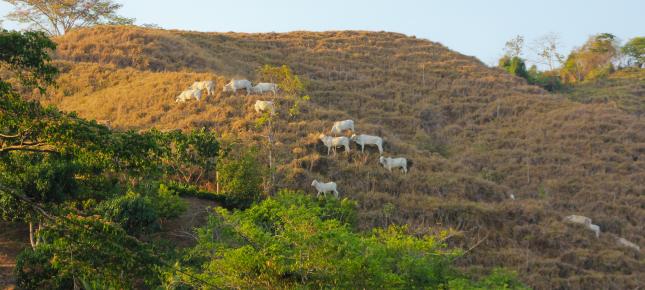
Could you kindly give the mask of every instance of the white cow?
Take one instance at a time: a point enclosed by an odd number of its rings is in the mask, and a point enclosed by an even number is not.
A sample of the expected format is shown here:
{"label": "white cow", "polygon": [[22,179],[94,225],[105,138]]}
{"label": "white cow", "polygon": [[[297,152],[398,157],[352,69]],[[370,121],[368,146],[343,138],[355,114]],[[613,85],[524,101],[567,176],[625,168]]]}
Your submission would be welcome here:
{"label": "white cow", "polygon": [[565,221],[571,223],[583,224],[584,225],[591,224],[592,220],[589,218],[584,216],[576,215],[570,215],[566,217],[565,216]]}
{"label": "white cow", "polygon": [[207,95],[212,96],[214,95],[216,86],[214,81],[199,81],[193,83],[190,88],[193,89],[205,90],[207,91]]}
{"label": "white cow", "polygon": [[233,92],[234,94],[240,89],[246,89],[247,93],[247,95],[251,93],[252,87],[252,83],[245,79],[243,80],[232,80],[227,84],[223,87],[223,92]]}
{"label": "white cow", "polygon": [[339,199],[339,193],[337,190],[337,184],[334,182],[321,183],[316,180],[314,180],[311,185],[315,187],[317,191],[317,197],[322,193],[326,196],[327,191],[328,192],[333,192],[334,196]]}
{"label": "white cow", "polygon": [[351,136],[351,140],[355,142],[359,145],[361,145],[361,152],[364,152],[364,149],[365,145],[376,145],[378,148],[381,155],[383,154],[383,140],[381,137],[363,134],[359,135],[354,134]]}
{"label": "white cow", "polygon": [[631,248],[639,252],[640,252],[640,247],[634,243],[631,242],[621,237],[617,239],[618,244],[623,246]]}
{"label": "white cow", "polygon": [[586,226],[588,227],[587,228],[594,232],[596,236],[596,238],[599,238],[600,232],[600,227],[598,225],[594,224],[590,224]]}
{"label": "white cow", "polygon": [[255,93],[259,93],[261,94],[267,92],[273,92],[274,96],[276,94],[278,89],[278,85],[274,83],[257,83],[252,89],[253,92]]}
{"label": "white cow", "polygon": [[590,230],[594,232],[597,238],[599,238],[600,232],[600,228],[598,225],[592,224],[592,220],[590,218],[583,216],[575,215],[572,215],[565,217],[565,221],[571,223],[581,224],[588,228]]}
{"label": "white cow", "polygon": [[407,159],[402,157],[396,158],[385,157],[381,156],[379,159],[380,164],[391,172],[393,170],[391,169],[401,168],[402,173],[407,173]]}
{"label": "white cow", "polygon": [[336,148],[339,147],[343,146],[344,147],[346,152],[349,153],[350,151],[349,142],[349,138],[345,137],[335,137],[327,136],[323,134],[319,134],[319,138],[328,149],[328,155],[330,154],[330,150],[333,148],[335,153],[336,152]]}
{"label": "white cow", "polygon": [[343,121],[339,121],[335,122],[331,130],[332,135],[333,134],[340,134],[344,131],[346,130],[350,130],[354,133],[354,121],[352,120],[345,120]]}
{"label": "white cow", "polygon": [[254,105],[254,108],[257,113],[265,112],[267,111],[271,113],[273,115],[275,112],[274,106],[274,102],[272,101],[267,101],[257,100]]}
{"label": "white cow", "polygon": [[190,90],[183,91],[180,95],[176,97],[176,102],[184,102],[192,98],[194,98],[198,101],[202,100],[201,99],[202,94],[201,90],[197,89],[188,89]]}

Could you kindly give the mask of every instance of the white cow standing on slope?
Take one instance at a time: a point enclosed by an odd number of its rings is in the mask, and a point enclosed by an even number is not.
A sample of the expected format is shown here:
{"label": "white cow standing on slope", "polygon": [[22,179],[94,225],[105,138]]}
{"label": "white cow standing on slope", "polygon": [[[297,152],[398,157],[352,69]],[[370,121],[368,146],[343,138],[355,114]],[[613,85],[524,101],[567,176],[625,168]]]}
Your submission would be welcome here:
{"label": "white cow standing on slope", "polygon": [[188,89],[190,90],[183,91],[180,95],[176,97],[176,102],[184,102],[192,98],[194,98],[198,101],[202,100],[201,99],[202,94],[201,90],[197,89]]}
{"label": "white cow standing on slope", "polygon": [[315,187],[317,191],[317,198],[322,192],[326,197],[326,193],[329,192],[333,193],[336,198],[339,198],[339,192],[338,192],[336,183],[334,182],[321,183],[316,180],[314,180],[311,185]]}
{"label": "white cow standing on slope", "polygon": [[272,101],[267,101],[257,100],[254,105],[254,108],[257,113],[266,112],[266,111],[270,112],[271,116],[275,114],[275,109],[274,102]]}
{"label": "white cow standing on slope", "polygon": [[576,215],[570,215],[564,218],[565,222],[572,223],[581,224],[588,228],[590,230],[594,232],[596,236],[596,238],[599,238],[600,232],[600,228],[598,225],[592,224],[592,220],[589,218],[584,216]]}
{"label": "white cow standing on slope", "polygon": [[190,88],[193,89],[206,90],[208,96],[213,96],[215,92],[215,88],[216,86],[214,81],[199,81],[193,83]]}
{"label": "white cow standing on slope", "polygon": [[401,171],[405,174],[407,174],[408,170],[407,168],[408,164],[407,159],[402,157],[396,158],[385,157],[381,156],[379,159],[380,164],[391,172],[392,172],[392,169],[401,168]]}
{"label": "white cow standing on slope", "polygon": [[262,94],[266,92],[273,92],[274,95],[276,95],[278,90],[278,85],[274,83],[257,83],[252,89],[253,92],[256,93]]}
{"label": "white cow standing on slope", "polygon": [[242,89],[246,89],[248,96],[251,92],[252,88],[252,83],[249,81],[245,79],[241,80],[232,80],[227,84],[223,87],[223,92],[233,92],[234,95],[238,90]]}
{"label": "white cow standing on slope", "polygon": [[335,122],[331,130],[331,133],[336,135],[340,135],[343,131],[348,130],[352,130],[350,131],[354,132],[354,121],[352,120],[342,120],[344,121],[339,121]]}
{"label": "white cow standing on slope", "polygon": [[346,152],[349,153],[350,151],[349,142],[349,138],[345,137],[335,137],[327,136],[323,134],[319,134],[319,138],[327,148],[328,150],[327,155],[331,154],[330,153],[330,150],[333,148],[335,154],[337,146],[338,147],[344,147]]}
{"label": "white cow standing on slope", "polygon": [[353,134],[350,139],[355,142],[359,145],[361,145],[361,152],[364,152],[365,145],[376,145],[378,148],[381,155],[383,154],[383,140],[381,137],[369,135],[362,134],[360,135]]}

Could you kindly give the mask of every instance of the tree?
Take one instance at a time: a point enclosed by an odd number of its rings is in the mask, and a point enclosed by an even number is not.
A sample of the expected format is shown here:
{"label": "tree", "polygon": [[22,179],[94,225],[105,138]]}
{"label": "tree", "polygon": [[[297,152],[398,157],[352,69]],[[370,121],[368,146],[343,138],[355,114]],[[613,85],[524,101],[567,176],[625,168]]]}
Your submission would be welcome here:
{"label": "tree", "polygon": [[505,49],[504,47],[505,55],[511,58],[516,57],[521,57],[523,53],[524,47],[524,37],[520,35],[518,35],[513,38],[505,43]]}
{"label": "tree", "polygon": [[120,225],[129,235],[138,236],[155,231],[159,227],[158,220],[158,214],[152,200],[149,198],[133,192],[128,192],[126,195],[107,200],[103,202],[96,207],[96,212],[105,218]]}
{"label": "tree", "polygon": [[564,83],[577,83],[589,79],[593,79],[605,76],[614,69],[612,63],[616,58],[619,52],[618,45],[618,41],[614,35],[607,33],[602,33],[593,36],[581,47],[572,51],[565,62],[563,67],[560,71],[561,78]]}
{"label": "tree", "polygon": [[[301,103],[309,101],[310,97],[304,94],[306,87],[306,82],[302,80],[299,76],[295,75],[289,67],[285,65],[279,66],[264,65],[257,70],[261,80],[278,84],[279,88],[284,92],[287,101],[291,102],[288,110],[290,119],[295,118],[300,112],[300,107]],[[277,115],[266,112],[257,120],[256,127],[261,127],[266,124],[266,134],[268,145],[269,170],[271,179],[268,192],[273,193],[273,187],[275,184],[275,171],[273,151],[273,147],[275,142],[273,126]]]}
{"label": "tree", "polygon": [[151,132],[160,140],[160,147],[165,148],[163,155],[163,161],[170,173],[178,176],[183,183],[190,183],[199,184],[204,179],[209,179],[214,171],[217,158],[219,154],[219,144],[214,134],[206,129],[203,128],[199,129],[195,129],[187,133],[183,133],[178,130],[164,133],[156,131]]}
{"label": "tree", "polygon": [[645,37],[634,37],[627,42],[622,48],[621,50],[629,59],[629,65],[632,65],[636,67],[642,67],[645,63]]}
{"label": "tree", "polygon": [[[56,48],[56,44],[47,37],[44,33],[31,31],[27,32],[8,31],[1,28],[0,33],[0,68],[6,68],[17,77],[23,87],[29,88],[36,87],[43,91],[46,86],[52,84],[54,79],[58,72],[56,68],[51,63],[51,59],[49,53]],[[0,79],[0,94],[6,94],[10,92],[12,88],[10,84]]]}
{"label": "tree", "polygon": [[547,34],[539,38],[534,41],[532,49],[540,58],[542,64],[547,66],[549,70],[553,70],[564,62],[564,56],[558,50],[560,43],[559,36],[554,33],[550,33],[552,34]]}
{"label": "tree", "polygon": [[256,153],[252,150],[243,151],[237,158],[229,158],[221,161],[218,167],[218,182],[227,198],[229,204],[238,207],[247,207],[254,202],[259,200],[261,196],[262,172],[258,163]]}
{"label": "tree", "polygon": [[30,24],[34,28],[45,32],[51,35],[62,35],[71,29],[103,24],[128,25],[134,23],[134,19],[120,16],[115,13],[123,6],[110,0],[4,0],[14,6],[15,10],[8,15],[9,19],[22,23]]}
{"label": "tree", "polygon": [[502,68],[512,74],[523,78],[528,79],[528,74],[524,60],[522,58],[515,56],[516,57],[503,56],[499,61],[498,67]]}

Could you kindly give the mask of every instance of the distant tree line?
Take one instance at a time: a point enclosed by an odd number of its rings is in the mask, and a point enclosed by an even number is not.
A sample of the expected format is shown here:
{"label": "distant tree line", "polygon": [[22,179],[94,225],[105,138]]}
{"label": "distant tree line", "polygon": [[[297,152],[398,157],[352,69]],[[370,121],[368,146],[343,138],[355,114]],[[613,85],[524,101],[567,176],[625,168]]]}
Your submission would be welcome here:
{"label": "distant tree line", "polygon": [[554,34],[548,34],[536,40],[531,47],[537,58],[534,62],[544,65],[548,70],[540,71],[535,64],[527,69],[526,64],[527,60],[524,55],[525,45],[523,36],[517,36],[505,43],[504,56],[498,61],[498,66],[512,74],[526,79],[529,83],[538,85],[548,90],[553,91],[560,89],[564,85],[570,85],[582,82],[594,80],[605,77],[615,70],[630,67],[642,68],[645,63],[645,37],[634,37],[621,47],[615,35],[608,33],[602,33],[590,37],[581,47],[575,49],[566,57],[559,52],[559,37]]}

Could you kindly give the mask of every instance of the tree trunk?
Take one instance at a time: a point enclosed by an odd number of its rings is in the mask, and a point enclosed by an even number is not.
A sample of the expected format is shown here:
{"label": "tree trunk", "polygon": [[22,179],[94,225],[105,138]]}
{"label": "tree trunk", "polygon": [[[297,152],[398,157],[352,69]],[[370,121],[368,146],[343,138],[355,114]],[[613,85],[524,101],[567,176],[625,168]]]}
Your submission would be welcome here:
{"label": "tree trunk", "polygon": [[30,244],[33,250],[35,250],[36,246],[36,243],[34,239],[34,232],[33,223],[31,222],[29,222],[29,236]]}

